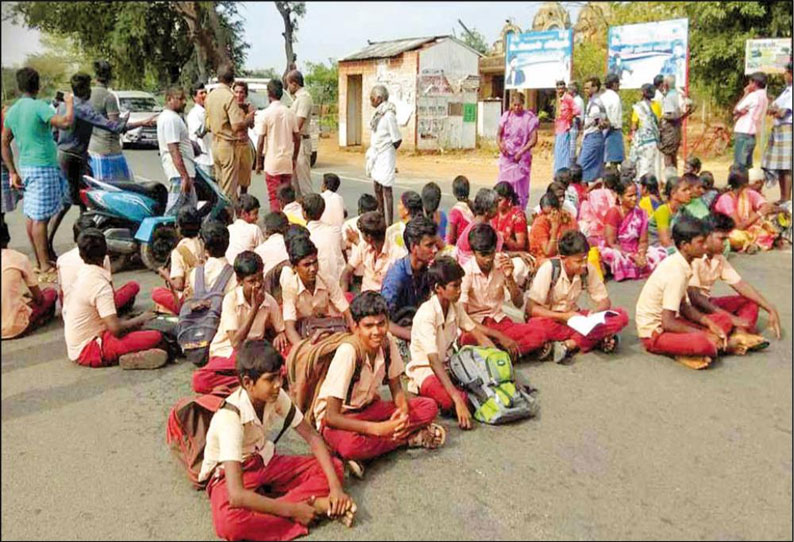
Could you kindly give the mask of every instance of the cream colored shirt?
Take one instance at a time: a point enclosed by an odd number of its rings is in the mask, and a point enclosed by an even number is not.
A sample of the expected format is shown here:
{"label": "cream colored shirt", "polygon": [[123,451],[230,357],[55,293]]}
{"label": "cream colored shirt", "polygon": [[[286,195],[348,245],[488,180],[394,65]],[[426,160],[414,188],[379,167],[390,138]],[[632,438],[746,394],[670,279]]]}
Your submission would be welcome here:
{"label": "cream colored shirt", "polygon": [[264,110],[257,120],[255,128],[258,134],[265,135],[264,156],[264,169],[267,174],[276,175],[291,174],[293,169],[292,159],[294,150],[293,134],[299,134],[297,120],[294,113],[279,100],[275,100]]}
{"label": "cream colored shirt", "polygon": [[324,276],[319,272],[316,278],[314,293],[308,290],[296,272],[290,267],[286,267],[281,271],[280,284],[282,289],[283,311],[283,321],[296,321],[306,317],[339,316],[350,307],[338,283],[338,282]]}
{"label": "cream colored shirt", "polygon": [[651,338],[656,330],[662,331],[662,313],[664,309],[679,312],[681,304],[685,299],[687,286],[692,276],[692,268],[680,252],[677,251],[662,261],[647,280],[638,297],[635,314],[635,320],[639,338]]}
{"label": "cream colored shirt", "polygon": [[312,107],[313,105],[312,99],[310,93],[304,88],[300,88],[295,94],[293,98],[293,102],[291,106],[291,110],[297,119],[301,118],[305,119],[301,133],[303,135],[309,135],[309,127]]}
{"label": "cream colored shirt", "polygon": [[38,281],[34,273],[32,264],[26,255],[11,249],[2,249],[2,255],[0,263],[2,267],[2,331],[2,339],[16,337],[26,330],[29,323],[29,318],[32,311],[31,307],[27,304],[24,296],[30,287],[38,286]]}
{"label": "cream colored shirt", "polygon": [[387,240],[377,254],[374,247],[362,239],[357,245],[354,245],[348,265],[355,269],[361,266],[363,273],[361,291],[376,291],[380,292],[382,283],[389,268],[394,262],[407,255],[406,249],[395,245]]}
{"label": "cream colored shirt", "polygon": [[417,394],[425,379],[434,374],[428,356],[436,353],[444,364],[448,363],[447,352],[457,338],[458,330],[469,332],[475,328],[474,322],[465,312],[460,302],[450,304],[447,314],[443,313],[442,307],[437,295],[433,295],[430,299],[422,304],[417,311],[414,317],[411,329],[411,338],[410,349],[411,359],[406,368],[406,374],[409,379],[408,390]]}
{"label": "cream colored shirt", "polygon": [[[383,347],[379,349],[373,361],[369,357],[359,362],[361,367],[359,379],[353,385],[350,401],[347,402],[348,391],[357,365],[357,354],[356,349],[353,345],[345,343],[339,346],[334,355],[328,369],[326,378],[320,388],[314,410],[317,429],[321,429],[327,408],[327,398],[332,397],[340,399],[343,403],[342,412],[360,410],[379,398],[379,389],[386,373],[384,351]],[[392,335],[386,334],[387,344],[383,346],[390,348],[389,379],[397,378],[404,372],[404,365]]]}
{"label": "cream colored shirt", "polygon": [[505,277],[503,272],[494,267],[488,275],[483,274],[476,260],[473,256],[463,267],[466,273],[462,281],[461,296],[459,302],[465,308],[468,315],[478,323],[482,323],[485,318],[492,318],[498,322],[502,321],[506,316],[502,309],[504,301]]}
{"label": "cream colored shirt", "polygon": [[234,260],[241,252],[248,251],[253,251],[264,242],[264,236],[260,227],[256,224],[251,224],[243,220],[238,218],[232,224],[228,226],[229,236],[229,245],[226,252],[226,260],[232,265],[234,265]]}
{"label": "cream colored shirt", "polygon": [[336,193],[329,190],[325,190],[320,194],[325,202],[325,209],[321,217],[320,221],[326,224],[339,227],[341,229],[345,223],[345,215],[344,217],[345,206],[343,197]]}
{"label": "cream colored shirt", "polygon": [[[228,262],[225,257],[220,258],[208,257],[204,265],[205,288],[209,290],[217,279]],[[188,298],[195,292],[196,267],[190,273],[188,279],[189,293]],[[226,294],[234,289],[237,285],[236,275],[233,272],[224,289],[224,294]]]}
{"label": "cream colored shirt", "polygon": [[318,251],[318,259],[320,272],[329,278],[333,278],[338,280],[341,276],[345,266],[345,262],[343,252],[344,246],[342,241],[341,228],[338,226],[332,226],[319,221],[309,221],[306,226],[310,233],[310,239],[315,245]]}
{"label": "cream colored shirt", "polygon": [[[551,260],[546,260],[537,271],[528,292],[527,297],[533,302],[555,312],[565,312],[578,310],[578,301],[583,289],[581,275],[576,275],[572,280],[567,276],[564,264],[560,262],[561,266],[560,275],[553,287],[551,283],[553,271]],[[608,299],[608,293],[605,285],[598,272],[589,262],[586,287],[589,295],[593,302],[597,303]]]}
{"label": "cream colored shirt", "polygon": [[170,279],[181,278],[185,278],[188,272],[193,268],[189,266],[180,252],[178,247],[186,247],[195,258],[197,262],[193,265],[199,265],[206,257],[204,249],[203,241],[197,236],[193,238],[184,238],[180,240],[177,246],[171,253]]}
{"label": "cream colored shirt", "polygon": [[[66,320],[66,307],[70,295],[77,280],[80,270],[84,264],[82,259],[79,254],[79,248],[76,247],[58,257],[56,266],[58,274],[58,283],[61,289],[62,297],[62,317]],[[106,256],[103,263],[103,268],[111,275],[111,266],[109,257]]]}
{"label": "cream colored shirt", "polygon": [[[222,305],[221,317],[217,332],[210,345],[209,357],[229,357],[233,354],[232,338],[237,331],[244,325],[252,310],[251,306],[245,298],[242,286],[238,286],[232,291],[225,295]],[[280,309],[277,302],[271,295],[266,293],[263,303],[258,307],[256,315],[245,340],[260,340],[265,338],[266,329],[272,327],[276,333],[284,332],[285,328]]]}
{"label": "cream colored shirt", "polygon": [[76,361],[87,344],[103,335],[107,327],[102,319],[116,314],[113,288],[111,282],[111,274],[106,270],[96,265],[84,264],[71,292],[67,309],[68,315],[65,321],[64,335],[69,359]]}
{"label": "cream colored shirt", "polygon": [[288,255],[285,244],[284,235],[276,233],[271,235],[261,244],[254,250],[262,259],[264,263],[263,273],[265,274],[278,264],[288,259]]}
{"label": "cream colored shirt", "polygon": [[303,209],[300,203],[294,201],[284,206],[282,212],[287,216],[289,223],[293,224],[297,224],[302,226],[306,226],[306,222],[303,216]]}
{"label": "cream colored shirt", "polygon": [[722,280],[730,285],[734,285],[740,282],[742,279],[722,253],[711,257],[705,255],[699,259],[693,260],[691,264],[692,272],[692,276],[689,282],[689,286],[698,288],[704,291],[705,295],[710,295],[713,286],[718,280]]}
{"label": "cream colored shirt", "polygon": [[[226,402],[238,408],[239,414],[226,408],[221,408],[213,415],[207,433],[202,466],[198,477],[199,481],[207,480],[212,474],[219,475],[224,461],[234,461],[243,463],[255,454],[260,454],[266,467],[275,453],[275,445],[269,438],[272,429],[276,427],[281,428],[292,404],[291,400],[285,391],[281,389],[277,400],[273,403],[267,403],[264,408],[262,419],[259,419],[247,393],[241,386],[227,397]],[[303,414],[297,408],[290,426],[293,430],[303,419]]]}

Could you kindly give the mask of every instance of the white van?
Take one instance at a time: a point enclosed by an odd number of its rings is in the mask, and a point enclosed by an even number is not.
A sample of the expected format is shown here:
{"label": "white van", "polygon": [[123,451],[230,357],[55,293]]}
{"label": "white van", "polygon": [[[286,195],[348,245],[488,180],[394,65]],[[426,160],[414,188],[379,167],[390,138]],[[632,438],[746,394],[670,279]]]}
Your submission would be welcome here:
{"label": "white van", "polygon": [[[147,119],[156,114],[162,111],[162,107],[158,106],[154,95],[141,91],[119,90],[113,92],[118,99],[120,112],[123,113],[129,112],[130,116],[129,122],[134,122]],[[157,128],[155,124],[154,126],[143,126],[128,131],[121,134],[121,140],[122,146],[133,144],[158,147],[157,132]]]}

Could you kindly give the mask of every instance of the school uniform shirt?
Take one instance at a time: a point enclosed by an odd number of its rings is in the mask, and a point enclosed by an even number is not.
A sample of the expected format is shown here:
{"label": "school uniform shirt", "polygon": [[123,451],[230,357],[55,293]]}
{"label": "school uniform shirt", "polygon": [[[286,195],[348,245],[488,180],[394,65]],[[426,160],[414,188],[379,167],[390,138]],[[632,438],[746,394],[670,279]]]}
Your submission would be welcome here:
{"label": "school uniform shirt", "polygon": [[283,315],[283,321],[296,321],[303,318],[319,316],[339,316],[348,309],[349,305],[338,283],[318,272],[316,279],[314,293],[308,290],[296,272],[290,267],[286,267],[281,271],[280,284],[282,289]]}
{"label": "school uniform shirt", "polygon": [[[387,333],[384,346],[379,349],[373,360],[369,356],[357,363],[357,350],[352,344],[346,343],[340,345],[336,351],[328,368],[327,374],[320,388],[314,410],[317,430],[321,430],[327,408],[327,401],[329,397],[339,398],[343,403],[342,412],[359,411],[380,397],[379,390],[386,374],[384,348],[390,348],[390,361],[388,379],[398,378],[405,370],[403,362],[393,337]],[[359,380],[353,384],[349,403],[347,399],[348,393],[357,365],[360,366]]]}
{"label": "school uniform shirt", "polygon": [[[205,286],[206,290],[210,289],[225,267],[230,262],[224,257],[219,258],[209,257],[204,264],[204,272]],[[233,272],[224,289],[224,295],[233,290],[237,285],[236,275]],[[195,292],[196,267],[189,272],[188,283],[191,294]]]}
{"label": "school uniform shirt", "polygon": [[278,264],[289,259],[283,234],[276,233],[270,235],[263,243],[256,247],[255,252],[262,258],[264,265],[263,273],[265,274]]}
{"label": "school uniform shirt", "polygon": [[[250,314],[252,307],[245,297],[242,286],[238,286],[232,291],[225,295],[222,305],[221,317],[217,332],[210,345],[209,353],[210,357],[229,357],[234,353],[231,340],[233,335],[243,326]],[[275,300],[271,295],[266,293],[264,300],[258,308],[257,313],[245,340],[260,340],[265,338],[266,329],[271,327],[278,333],[284,332],[285,328],[280,308]]]}
{"label": "school uniform shirt", "polygon": [[[348,233],[353,230],[358,236],[359,241],[362,241],[361,233],[358,227],[358,220],[360,215],[357,216],[347,219],[344,223],[341,230],[342,232],[342,237],[345,248],[345,254],[349,261],[352,255],[352,250],[355,245],[348,241]],[[363,277],[363,266],[360,264],[354,268],[354,276]]]}
{"label": "school uniform shirt", "polygon": [[[266,403],[261,420],[259,419],[248,395],[244,388],[240,387],[226,398],[226,403],[236,406],[240,414],[226,408],[221,408],[212,417],[207,434],[203,460],[198,480],[205,481],[214,473],[217,477],[224,461],[234,461],[243,463],[255,454],[261,455],[264,467],[268,465],[275,452],[275,445],[270,439],[271,430],[281,426],[293,403],[283,388],[279,392],[278,399],[272,403]],[[303,414],[296,408],[294,418],[289,426],[294,429],[303,421]]]}
{"label": "school uniform shirt", "polygon": [[348,264],[355,269],[360,266],[363,268],[363,277],[362,281],[361,292],[369,291],[371,290],[380,292],[383,281],[388,270],[394,262],[406,256],[407,252],[405,248],[397,246],[387,240],[385,241],[381,250],[376,253],[374,247],[361,238],[360,242],[353,247],[352,253]]}
{"label": "school uniform shirt", "polygon": [[692,276],[689,282],[689,286],[703,290],[704,294],[708,296],[717,280],[722,280],[730,285],[735,285],[743,279],[722,254],[719,254],[711,257],[705,255],[701,258],[694,260],[691,264],[692,272]]}
{"label": "school uniform shirt", "polygon": [[320,221],[326,224],[342,228],[345,222],[345,218],[344,214],[345,210],[345,206],[343,197],[336,193],[329,190],[325,190],[320,194],[325,202],[325,209],[320,219]]}
{"label": "school uniform shirt", "polygon": [[297,224],[302,226],[306,226],[306,221],[303,217],[303,209],[299,202],[294,201],[289,203],[283,207],[282,212],[287,216],[289,223],[293,224]]}
{"label": "school uniform shirt", "polygon": [[195,258],[196,260],[195,268],[204,258],[205,255],[203,242],[198,236],[193,238],[184,238],[180,240],[176,248],[171,253],[170,279],[181,278],[185,278],[189,270],[193,269],[186,262],[179,249],[181,247],[186,247]]}
{"label": "school uniform shirt", "polygon": [[[58,257],[56,264],[58,279],[62,294],[62,317],[66,320],[66,307],[71,293],[78,278],[80,270],[85,264],[80,256],[78,246]],[[103,268],[111,275],[111,264],[107,254],[103,262]]]}
{"label": "school uniform shirt", "polygon": [[425,379],[434,374],[428,358],[429,354],[437,354],[443,363],[447,363],[447,352],[457,338],[458,330],[469,332],[475,328],[474,321],[466,314],[460,302],[450,304],[446,316],[443,312],[442,307],[437,295],[433,295],[430,299],[421,305],[417,311],[412,322],[410,350],[411,358],[406,368],[406,374],[409,379],[408,390],[417,394]]}
{"label": "school uniform shirt", "polygon": [[310,239],[316,247],[318,252],[318,260],[320,272],[330,278],[338,279],[341,276],[345,266],[341,228],[338,226],[332,226],[320,221],[309,221],[306,226],[310,233]]}
{"label": "school uniform shirt", "polygon": [[[581,275],[575,275],[572,280],[566,273],[564,264],[560,261],[560,275],[556,283],[552,285],[553,266],[550,259],[541,265],[532,281],[527,297],[534,303],[554,312],[565,312],[578,310],[578,300],[583,289],[582,279]],[[593,302],[597,303],[609,298],[606,287],[597,270],[588,262],[588,268],[586,289]]]}
{"label": "school uniform shirt", "polygon": [[264,171],[271,176],[292,174],[293,168],[292,160],[294,149],[294,134],[298,134],[298,123],[295,114],[279,100],[273,100],[256,120],[255,131],[260,135],[265,134],[264,157]]}
{"label": "school uniform shirt", "polygon": [[692,268],[680,252],[676,252],[664,259],[652,273],[641,290],[636,306],[635,319],[639,339],[651,338],[657,330],[662,331],[662,313],[663,309],[679,312],[680,306],[686,295],[686,289],[692,277]]}
{"label": "school uniform shirt", "polygon": [[241,252],[248,251],[253,251],[264,242],[264,236],[260,227],[256,224],[251,224],[243,220],[238,218],[232,224],[228,226],[229,236],[229,245],[226,252],[226,260],[232,265],[234,265],[234,260]]}
{"label": "school uniform shirt", "polygon": [[2,339],[15,338],[27,329],[32,308],[27,304],[24,295],[32,286],[38,286],[38,281],[34,273],[32,263],[24,254],[12,249],[2,249],[2,259],[1,263],[2,271]]}
{"label": "school uniform shirt", "polygon": [[471,258],[463,267],[465,274],[463,278],[459,303],[466,308],[467,313],[475,322],[482,323],[485,318],[492,318],[498,322],[502,321],[507,315],[502,311],[504,299],[505,277],[503,272],[494,267],[488,275],[482,272],[475,258]]}
{"label": "school uniform shirt", "polygon": [[116,314],[116,310],[110,272],[96,265],[84,264],[80,271],[66,308],[68,314],[65,320],[64,334],[67,347],[68,356],[70,360],[76,361],[87,344],[103,335],[106,330],[106,325],[102,319]]}

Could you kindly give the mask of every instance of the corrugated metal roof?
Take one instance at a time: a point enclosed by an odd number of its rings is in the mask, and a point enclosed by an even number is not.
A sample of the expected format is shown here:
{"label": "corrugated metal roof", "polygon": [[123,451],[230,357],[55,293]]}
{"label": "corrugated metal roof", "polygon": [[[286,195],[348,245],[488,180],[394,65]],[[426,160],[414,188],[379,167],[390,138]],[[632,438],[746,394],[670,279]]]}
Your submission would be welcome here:
{"label": "corrugated metal roof", "polygon": [[340,59],[340,61],[353,61],[395,57],[405,52],[416,49],[427,43],[437,41],[443,39],[450,39],[470,49],[479,55],[479,53],[461,41],[450,35],[435,36],[418,38],[410,38],[378,42],[372,42],[367,46],[355,52]]}

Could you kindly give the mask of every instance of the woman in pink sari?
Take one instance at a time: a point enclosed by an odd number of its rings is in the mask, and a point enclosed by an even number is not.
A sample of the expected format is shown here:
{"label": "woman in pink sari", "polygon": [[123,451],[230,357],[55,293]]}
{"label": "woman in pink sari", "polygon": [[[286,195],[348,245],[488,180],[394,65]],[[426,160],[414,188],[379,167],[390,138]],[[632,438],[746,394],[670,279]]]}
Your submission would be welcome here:
{"label": "woman in pink sari", "polygon": [[498,182],[504,181],[510,184],[518,196],[521,209],[525,211],[529,196],[529,189],[532,157],[531,150],[537,142],[539,121],[534,112],[524,109],[524,96],[520,93],[514,93],[511,99],[510,108],[502,116],[499,123],[498,140],[500,151]]}
{"label": "woman in pink sari", "polygon": [[580,230],[586,235],[591,246],[596,246],[602,244],[604,237],[604,221],[608,210],[616,205],[617,200],[615,189],[619,182],[619,177],[615,169],[607,168],[603,177],[604,181],[603,187],[594,189],[589,192],[588,197],[580,206],[578,220]]}
{"label": "woman in pink sari", "polygon": [[647,277],[667,255],[665,248],[657,245],[649,247],[648,236],[648,217],[645,211],[637,206],[638,195],[635,182],[619,183],[616,187],[619,204],[610,208],[605,218],[604,238],[599,248],[602,261],[616,281]]}

